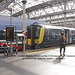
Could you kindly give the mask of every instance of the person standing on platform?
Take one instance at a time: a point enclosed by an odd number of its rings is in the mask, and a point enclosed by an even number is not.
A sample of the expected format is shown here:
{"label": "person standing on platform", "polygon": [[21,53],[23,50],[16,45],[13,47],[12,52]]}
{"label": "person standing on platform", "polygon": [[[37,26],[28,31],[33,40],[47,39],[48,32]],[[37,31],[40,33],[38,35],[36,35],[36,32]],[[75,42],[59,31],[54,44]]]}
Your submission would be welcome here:
{"label": "person standing on platform", "polygon": [[60,56],[62,56],[62,47],[64,49],[63,52],[63,56],[65,56],[65,37],[63,32],[62,31],[60,38],[59,37],[60,47]]}

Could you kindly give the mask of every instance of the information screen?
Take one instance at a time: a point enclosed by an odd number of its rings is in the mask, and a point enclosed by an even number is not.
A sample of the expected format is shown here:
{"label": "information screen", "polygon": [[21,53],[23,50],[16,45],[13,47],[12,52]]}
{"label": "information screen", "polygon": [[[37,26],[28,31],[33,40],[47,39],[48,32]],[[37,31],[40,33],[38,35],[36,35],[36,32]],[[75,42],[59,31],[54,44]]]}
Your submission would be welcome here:
{"label": "information screen", "polygon": [[14,41],[14,27],[11,26],[7,26],[6,29],[6,40],[9,41]]}

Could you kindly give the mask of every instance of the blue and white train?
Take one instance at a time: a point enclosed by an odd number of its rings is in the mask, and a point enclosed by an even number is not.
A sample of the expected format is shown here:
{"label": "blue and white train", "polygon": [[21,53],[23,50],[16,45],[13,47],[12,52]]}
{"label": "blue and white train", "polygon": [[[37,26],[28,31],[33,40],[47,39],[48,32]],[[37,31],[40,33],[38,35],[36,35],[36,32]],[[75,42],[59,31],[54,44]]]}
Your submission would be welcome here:
{"label": "blue and white train", "polygon": [[37,48],[47,47],[50,46],[59,45],[59,38],[61,34],[61,32],[64,32],[65,38],[66,36],[66,40],[65,44],[75,43],[75,28],[62,27],[56,26],[44,25],[46,26],[38,24],[37,24],[33,24],[27,27],[27,44],[28,48],[34,49]]}

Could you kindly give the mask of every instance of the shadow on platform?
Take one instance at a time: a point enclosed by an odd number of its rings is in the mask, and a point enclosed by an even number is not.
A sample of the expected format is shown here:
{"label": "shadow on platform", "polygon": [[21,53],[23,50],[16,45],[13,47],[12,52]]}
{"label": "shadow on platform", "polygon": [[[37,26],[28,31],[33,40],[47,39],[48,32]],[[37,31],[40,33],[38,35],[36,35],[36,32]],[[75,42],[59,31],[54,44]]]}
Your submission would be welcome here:
{"label": "shadow on platform", "polygon": [[57,57],[59,58],[55,58],[53,61],[54,65],[55,64],[61,63],[61,59],[62,61],[63,57]]}

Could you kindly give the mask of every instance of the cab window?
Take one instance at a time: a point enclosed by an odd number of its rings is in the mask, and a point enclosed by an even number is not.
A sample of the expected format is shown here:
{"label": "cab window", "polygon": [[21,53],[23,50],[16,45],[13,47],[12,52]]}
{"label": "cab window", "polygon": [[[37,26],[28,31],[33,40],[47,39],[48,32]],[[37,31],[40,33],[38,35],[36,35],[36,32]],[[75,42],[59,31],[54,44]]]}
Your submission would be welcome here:
{"label": "cab window", "polygon": [[36,27],[35,38],[35,39],[39,39],[40,33],[40,31],[41,27]]}

